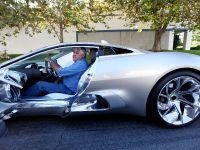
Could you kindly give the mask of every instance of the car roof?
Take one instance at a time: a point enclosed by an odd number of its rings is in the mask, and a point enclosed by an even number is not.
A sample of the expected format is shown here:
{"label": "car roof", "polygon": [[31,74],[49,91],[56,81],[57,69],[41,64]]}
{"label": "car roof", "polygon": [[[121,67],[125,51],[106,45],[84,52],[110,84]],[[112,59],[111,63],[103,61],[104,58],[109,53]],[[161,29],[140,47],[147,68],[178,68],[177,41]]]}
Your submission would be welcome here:
{"label": "car roof", "polygon": [[121,45],[113,44],[109,43],[105,43],[91,42],[68,42],[66,43],[60,43],[56,44],[46,47],[46,48],[50,47],[48,48],[52,47],[61,46],[73,46],[78,45],[76,46],[81,45],[85,45],[88,46],[86,45],[90,46],[88,45],[95,46],[104,46],[115,47],[119,48],[132,50],[135,51],[141,51],[138,49],[136,49],[128,47]]}

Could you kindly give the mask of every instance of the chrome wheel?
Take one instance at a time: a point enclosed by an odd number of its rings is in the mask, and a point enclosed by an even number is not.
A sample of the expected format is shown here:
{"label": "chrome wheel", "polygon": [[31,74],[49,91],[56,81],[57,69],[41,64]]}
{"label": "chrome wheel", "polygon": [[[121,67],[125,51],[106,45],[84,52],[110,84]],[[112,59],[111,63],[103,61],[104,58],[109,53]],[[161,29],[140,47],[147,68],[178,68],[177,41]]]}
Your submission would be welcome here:
{"label": "chrome wheel", "polygon": [[163,86],[158,95],[157,105],[157,109],[160,116],[166,123],[173,125],[183,125],[193,121],[199,114],[200,112],[200,83],[196,78],[188,76],[181,76],[172,79]]}

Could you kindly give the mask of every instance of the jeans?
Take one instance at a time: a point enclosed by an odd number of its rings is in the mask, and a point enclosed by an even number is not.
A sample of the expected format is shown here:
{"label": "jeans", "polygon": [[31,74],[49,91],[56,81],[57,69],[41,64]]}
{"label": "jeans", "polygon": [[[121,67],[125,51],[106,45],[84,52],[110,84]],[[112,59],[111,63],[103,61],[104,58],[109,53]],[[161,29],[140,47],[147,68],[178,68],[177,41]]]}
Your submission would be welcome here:
{"label": "jeans", "polygon": [[45,94],[54,93],[61,93],[72,94],[71,90],[64,85],[63,83],[59,83],[59,84],[42,81],[40,81],[30,87],[25,91],[22,92],[22,96],[37,96]]}

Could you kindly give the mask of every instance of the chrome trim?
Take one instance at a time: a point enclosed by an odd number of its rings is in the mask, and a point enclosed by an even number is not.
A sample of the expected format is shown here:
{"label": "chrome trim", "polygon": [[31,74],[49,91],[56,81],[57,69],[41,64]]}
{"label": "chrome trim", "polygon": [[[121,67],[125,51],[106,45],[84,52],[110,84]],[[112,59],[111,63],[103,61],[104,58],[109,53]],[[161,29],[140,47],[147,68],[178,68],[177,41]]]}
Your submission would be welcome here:
{"label": "chrome trim", "polygon": [[15,108],[17,105],[17,103],[10,103],[0,102],[0,120],[5,120],[10,118],[13,114],[17,112]]}
{"label": "chrome trim", "polygon": [[96,69],[96,65],[98,62],[98,58],[99,60],[98,56],[95,61],[90,68],[87,69],[81,77],[78,84],[78,90],[76,94],[77,96],[81,96],[85,91],[89,85],[92,79]]}
{"label": "chrome trim", "polygon": [[55,115],[62,116],[60,117],[67,115],[65,114],[69,112],[68,105],[69,107],[69,102],[65,100],[37,100],[23,99],[24,102],[21,102],[14,108],[18,110],[18,113],[17,111],[16,116],[27,116],[44,115]]}
{"label": "chrome trim", "polygon": [[96,96],[91,94],[86,94],[88,95],[82,95],[80,98],[76,99],[77,100],[73,102],[71,108],[71,113],[76,112],[84,112],[99,111],[105,111],[109,109],[110,108],[105,108],[100,106],[98,103]]}
{"label": "chrome trim", "polygon": [[[16,73],[16,71],[11,71],[7,69],[1,69],[0,72],[0,80],[1,82],[9,84],[17,87],[22,89],[23,87],[19,84],[14,81],[14,80],[9,77],[9,74],[13,75],[12,74],[12,73]],[[16,76],[15,78],[17,78]]]}

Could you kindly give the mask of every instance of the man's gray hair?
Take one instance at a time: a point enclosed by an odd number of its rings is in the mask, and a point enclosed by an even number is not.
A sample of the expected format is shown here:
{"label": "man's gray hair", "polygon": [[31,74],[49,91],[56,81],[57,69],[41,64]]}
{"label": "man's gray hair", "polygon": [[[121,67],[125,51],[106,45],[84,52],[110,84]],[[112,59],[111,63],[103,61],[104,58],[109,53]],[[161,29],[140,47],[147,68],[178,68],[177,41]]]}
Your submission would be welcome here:
{"label": "man's gray hair", "polygon": [[86,56],[86,49],[82,47],[74,47],[74,49],[77,49],[83,52],[85,58]]}

